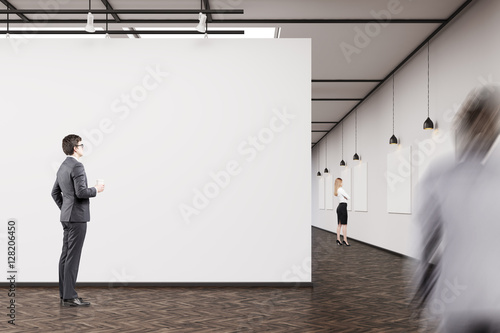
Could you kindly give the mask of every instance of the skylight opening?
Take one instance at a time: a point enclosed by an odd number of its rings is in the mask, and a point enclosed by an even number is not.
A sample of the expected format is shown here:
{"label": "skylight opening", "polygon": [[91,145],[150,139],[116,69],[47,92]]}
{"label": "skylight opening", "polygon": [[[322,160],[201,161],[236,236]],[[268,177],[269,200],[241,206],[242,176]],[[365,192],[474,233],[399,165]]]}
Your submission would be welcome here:
{"label": "skylight opening", "polygon": [[[279,33],[275,27],[209,27],[209,31],[244,31],[244,34],[208,34],[208,38],[279,38]],[[179,30],[183,31],[190,30],[196,31],[194,28],[174,28],[170,27],[154,28],[138,27],[134,29],[134,33],[140,36],[140,38],[204,38],[205,34],[201,33],[193,34],[141,34],[140,30],[152,30],[159,31],[163,30],[168,31],[174,31]],[[126,34],[130,38],[136,38],[131,34]],[[122,28],[126,31],[130,31],[130,28]]]}

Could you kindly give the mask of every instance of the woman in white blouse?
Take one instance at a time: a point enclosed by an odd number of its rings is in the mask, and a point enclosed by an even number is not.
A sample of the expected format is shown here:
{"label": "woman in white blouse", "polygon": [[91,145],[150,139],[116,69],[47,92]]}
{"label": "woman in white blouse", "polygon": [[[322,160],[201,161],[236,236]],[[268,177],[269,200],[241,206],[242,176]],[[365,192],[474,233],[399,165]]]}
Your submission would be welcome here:
{"label": "woman in white blouse", "polygon": [[[350,198],[346,191],[342,187],[342,178],[336,178],[334,186],[334,195],[338,197],[339,201],[339,204],[337,208],[338,225],[337,228],[337,245],[342,245],[351,246],[347,241],[347,221],[348,217],[347,212],[347,202]],[[344,239],[342,243],[340,240],[340,233],[342,227],[342,232]]]}

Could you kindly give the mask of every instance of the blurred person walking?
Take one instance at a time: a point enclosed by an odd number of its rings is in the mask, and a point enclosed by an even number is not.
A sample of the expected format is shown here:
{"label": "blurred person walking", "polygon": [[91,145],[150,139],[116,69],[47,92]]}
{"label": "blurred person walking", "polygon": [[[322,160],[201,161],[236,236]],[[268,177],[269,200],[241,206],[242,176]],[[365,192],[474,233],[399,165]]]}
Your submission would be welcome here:
{"label": "blurred person walking", "polygon": [[440,322],[440,331],[448,333],[483,332],[500,332],[500,265],[497,260],[500,256],[500,242],[497,238],[500,234],[500,149],[499,145],[500,123],[500,86],[489,85],[472,90],[462,104],[455,118],[455,156],[446,156],[431,164],[421,182],[417,194],[416,220],[421,232],[420,238],[421,262],[416,273],[417,287],[412,304],[415,310],[420,313],[425,310],[427,314]]}

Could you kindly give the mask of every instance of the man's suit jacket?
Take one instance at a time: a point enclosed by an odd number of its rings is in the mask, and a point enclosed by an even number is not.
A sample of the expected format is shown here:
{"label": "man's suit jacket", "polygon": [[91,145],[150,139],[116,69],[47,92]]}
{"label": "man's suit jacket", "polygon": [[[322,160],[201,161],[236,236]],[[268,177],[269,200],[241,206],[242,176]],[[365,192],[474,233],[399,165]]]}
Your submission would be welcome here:
{"label": "man's suit jacket", "polygon": [[[497,238],[500,233],[500,206],[497,201],[500,196],[500,135],[495,146],[494,144],[486,156],[475,151],[470,151],[461,161],[456,161],[453,155],[446,155],[430,164],[422,178],[416,200],[415,219],[421,230],[420,240],[422,256],[421,265],[426,266],[429,260],[437,265],[435,280],[428,278],[423,268],[418,272],[420,280],[429,282],[428,286],[431,292],[427,300],[430,315],[443,317],[447,326],[462,325],[464,320],[485,320],[491,315],[491,320],[499,321],[500,305],[500,285],[497,280],[500,275],[500,266],[496,260],[500,255],[500,243]],[[462,332],[464,325],[457,329],[443,330],[447,332]]]}
{"label": "man's suit jacket", "polygon": [[61,213],[60,218],[61,222],[88,222],[90,219],[89,198],[97,195],[96,187],[88,188],[86,174],[82,163],[72,157],[68,156],[58,170],[56,180],[52,190],[52,197],[60,209]]}

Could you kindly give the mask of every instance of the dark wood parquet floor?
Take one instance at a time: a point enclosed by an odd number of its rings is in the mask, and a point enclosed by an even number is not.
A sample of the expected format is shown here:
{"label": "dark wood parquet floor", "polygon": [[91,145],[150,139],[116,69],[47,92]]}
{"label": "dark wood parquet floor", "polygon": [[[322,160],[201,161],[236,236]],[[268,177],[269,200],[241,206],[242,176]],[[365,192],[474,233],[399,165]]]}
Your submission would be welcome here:
{"label": "dark wood parquet floor", "polygon": [[313,227],[313,256],[312,263],[314,287],[273,288],[269,287],[133,287],[127,286],[107,288],[87,287],[77,288],[80,296],[93,304],[87,308],[68,308],[59,306],[58,290],[54,287],[22,287],[17,290],[16,327],[7,324],[7,289],[2,287],[2,321],[0,331],[26,332],[226,332],[435,332],[435,326],[423,320],[419,322],[412,318],[407,307],[408,300],[406,263],[409,259],[351,240],[351,248],[335,245],[336,235]]}

